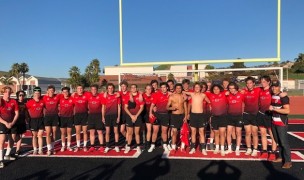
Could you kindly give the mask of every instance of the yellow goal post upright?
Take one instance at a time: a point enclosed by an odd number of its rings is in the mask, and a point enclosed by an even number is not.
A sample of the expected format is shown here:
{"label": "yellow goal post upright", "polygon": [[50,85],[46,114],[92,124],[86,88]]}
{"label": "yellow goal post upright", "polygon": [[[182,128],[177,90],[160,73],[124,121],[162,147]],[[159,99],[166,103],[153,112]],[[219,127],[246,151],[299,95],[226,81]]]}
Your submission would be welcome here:
{"label": "yellow goal post upright", "polygon": [[123,7],[122,0],[119,0],[119,28],[120,50],[120,65],[123,66],[136,66],[167,65],[179,65],[194,64],[196,69],[198,64],[222,63],[244,62],[277,62],[281,60],[281,0],[277,0],[277,40],[276,57],[268,58],[253,58],[231,59],[218,59],[214,60],[210,59],[202,60],[203,59],[191,60],[164,60],[160,61],[140,62],[124,62],[123,49],[123,11],[122,13]]}

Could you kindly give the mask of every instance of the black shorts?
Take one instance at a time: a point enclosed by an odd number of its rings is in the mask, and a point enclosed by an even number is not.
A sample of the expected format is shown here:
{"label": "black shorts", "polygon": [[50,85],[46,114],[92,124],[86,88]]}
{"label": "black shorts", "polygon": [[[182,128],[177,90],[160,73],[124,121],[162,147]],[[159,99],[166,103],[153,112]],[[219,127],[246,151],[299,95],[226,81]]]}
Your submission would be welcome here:
{"label": "black shorts", "polygon": [[32,118],[31,120],[30,118],[29,126],[31,131],[33,131],[44,130],[44,126],[43,122],[44,122],[43,118]]}
{"label": "black shorts", "polygon": [[26,124],[25,123],[21,123],[19,124],[14,124],[12,128],[11,129],[11,134],[22,134],[26,132]]}
{"label": "black shorts", "polygon": [[243,121],[243,116],[241,115],[236,115],[238,116],[232,115],[228,115],[227,118],[227,125],[237,127],[243,127],[244,122]]}
{"label": "black shorts", "polygon": [[247,125],[257,126],[257,115],[255,114],[243,113],[243,119],[245,127]]}
{"label": "black shorts", "polygon": [[86,113],[76,113],[74,116],[74,125],[76,125],[87,126],[88,124],[88,114]]}
{"label": "black shorts", "polygon": [[156,120],[153,125],[159,125],[168,127],[170,125],[169,120],[170,122],[170,117],[168,113],[155,113],[156,119]]}
{"label": "black shorts", "polygon": [[0,123],[0,134],[10,134],[11,133],[10,129],[7,128],[4,124]]}
{"label": "black shorts", "polygon": [[202,113],[190,113],[190,127],[197,128],[203,128],[207,126],[208,122],[206,114]]}
{"label": "black shorts", "polygon": [[143,121],[146,123],[150,123],[149,116],[150,115],[146,114],[143,116]]}
{"label": "black shorts", "polygon": [[73,123],[73,117],[60,117],[60,128],[72,128],[73,126],[74,121]]}
{"label": "black shorts", "polygon": [[126,124],[126,122],[128,115],[126,112],[123,112],[121,113],[120,124]]}
{"label": "black shorts", "polygon": [[185,114],[171,114],[170,123],[170,127],[172,128],[181,129],[182,125],[183,125],[183,121],[185,117]]}
{"label": "black shorts", "polygon": [[227,125],[226,115],[221,115],[223,116],[211,116],[211,127],[213,130],[217,130],[221,127],[226,127]]}
{"label": "black shorts", "polygon": [[102,121],[102,115],[101,113],[98,113],[94,114],[89,114],[88,117],[88,129],[103,130],[105,129],[104,123]]}
{"label": "black shorts", "polygon": [[117,121],[118,115],[116,114],[112,115],[105,115],[105,126],[108,127],[113,127],[111,126],[116,127],[117,127],[119,123],[117,123]]}
{"label": "black shorts", "polygon": [[126,126],[129,127],[141,127],[143,120],[142,121],[142,116],[138,116],[135,122],[133,124],[131,117],[129,116],[127,116],[126,121]]}
{"label": "black shorts", "polygon": [[272,126],[272,118],[271,113],[267,112],[265,114],[260,112],[257,115],[257,125],[260,127],[271,128]]}
{"label": "black shorts", "polygon": [[59,119],[58,115],[46,115],[44,118],[44,126],[58,126],[59,124]]}

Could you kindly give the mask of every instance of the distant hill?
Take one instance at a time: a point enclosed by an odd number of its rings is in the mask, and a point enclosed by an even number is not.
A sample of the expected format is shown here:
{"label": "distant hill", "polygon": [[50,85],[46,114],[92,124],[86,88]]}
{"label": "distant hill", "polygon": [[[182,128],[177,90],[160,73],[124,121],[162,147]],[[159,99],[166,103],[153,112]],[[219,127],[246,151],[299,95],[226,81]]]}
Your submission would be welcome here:
{"label": "distant hill", "polygon": [[8,75],[9,73],[5,71],[0,71],[0,77],[5,76],[3,75]]}

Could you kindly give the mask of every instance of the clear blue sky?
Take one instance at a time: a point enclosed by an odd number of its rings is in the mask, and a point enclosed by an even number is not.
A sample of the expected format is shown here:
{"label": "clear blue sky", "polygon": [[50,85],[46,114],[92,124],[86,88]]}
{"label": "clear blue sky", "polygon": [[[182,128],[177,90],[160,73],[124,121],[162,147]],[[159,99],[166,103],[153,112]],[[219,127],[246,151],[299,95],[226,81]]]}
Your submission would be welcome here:
{"label": "clear blue sky", "polygon": [[[156,60],[160,61],[165,60],[218,59],[272,57],[276,57],[276,24],[277,0],[131,0],[123,0],[124,40],[124,58],[126,62],[139,62]],[[27,62],[30,68],[30,74],[38,76],[59,77],[68,77],[68,69],[74,65],[79,67],[82,72],[92,59],[97,58],[102,62],[101,67],[119,64],[119,41],[118,0],[28,0],[24,1],[16,0],[0,0],[0,70],[8,71],[13,62]],[[304,53],[304,17],[303,10],[304,0],[282,0],[282,39],[281,54],[282,60],[293,60],[300,52]],[[222,67],[228,64],[213,64],[218,67]]]}

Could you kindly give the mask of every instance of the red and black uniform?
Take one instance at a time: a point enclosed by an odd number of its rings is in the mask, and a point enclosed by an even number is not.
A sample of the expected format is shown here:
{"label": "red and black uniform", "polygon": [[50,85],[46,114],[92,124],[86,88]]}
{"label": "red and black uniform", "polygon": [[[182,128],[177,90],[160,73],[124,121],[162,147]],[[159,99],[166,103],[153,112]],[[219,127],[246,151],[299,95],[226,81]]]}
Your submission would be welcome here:
{"label": "red and black uniform", "polygon": [[71,97],[65,98],[63,95],[60,99],[59,107],[60,125],[61,128],[72,128],[73,126],[74,106],[73,98]]}
{"label": "red and black uniform", "polygon": [[45,105],[44,116],[44,126],[58,126],[59,122],[58,114],[59,112],[58,107],[61,94],[60,95],[56,95],[56,94],[51,97],[47,95],[43,96],[43,100]]}
{"label": "red and black uniform", "polygon": [[30,118],[29,117],[28,111],[26,107],[26,101],[21,102],[17,101],[18,106],[19,110],[19,114],[18,118],[16,122],[11,129],[11,133],[14,134],[22,134],[26,132],[26,119]]}
{"label": "red and black uniform", "polygon": [[105,115],[104,113],[105,119],[105,126],[116,126],[118,125],[117,121],[118,115],[118,105],[122,104],[121,103],[121,100],[119,96],[118,98],[116,94],[107,94],[107,96],[103,101],[102,103],[105,107]]}
{"label": "red and black uniform", "polygon": [[82,95],[75,94],[73,98],[74,106],[74,125],[88,126],[88,92],[86,92]]}
{"label": "red and black uniform", "polygon": [[[3,99],[1,99],[0,114],[1,119],[2,119],[7,122],[10,123],[14,120],[15,115],[15,111],[19,111],[19,108],[17,103],[16,100],[12,99],[10,99],[7,101],[6,101]],[[0,134],[7,134],[11,133],[10,130],[4,124],[0,123]]]}
{"label": "red and black uniform", "polygon": [[[133,99],[135,107],[132,107],[128,106],[128,108],[129,112],[133,115],[136,115],[140,109],[145,103],[144,102],[139,100],[139,98],[140,94],[138,92],[134,97],[132,94],[133,98]],[[131,118],[128,114],[126,120],[126,126],[130,127],[137,126],[135,127],[140,127],[142,124],[142,117],[143,116],[139,115],[134,123],[133,123]]]}
{"label": "red and black uniform", "polygon": [[91,93],[88,97],[88,129],[102,130],[104,129],[104,125],[102,122],[102,105],[103,93],[99,94],[96,94],[95,96],[92,94]]}
{"label": "red and black uniform", "polygon": [[143,95],[143,99],[145,104],[143,112],[143,115],[145,123],[150,123],[149,119],[149,115],[150,109],[153,99],[152,93],[149,97],[145,92]]}
{"label": "red and black uniform", "polygon": [[122,92],[124,91],[119,91],[120,96],[121,100],[122,109],[121,112],[121,117],[120,122],[121,124],[125,124],[126,122],[127,116],[128,116],[125,111],[124,108],[125,105],[128,104],[130,97],[130,93],[128,91]]}
{"label": "red and black uniform", "polygon": [[244,102],[245,108],[244,106],[244,111],[243,115],[244,125],[250,125],[257,126],[257,114],[259,110],[259,97],[261,89],[262,88],[254,88],[251,90],[245,89],[244,92]]}
{"label": "red and black uniform", "polygon": [[156,110],[155,115],[157,119],[154,124],[160,125],[163,126],[169,126],[169,116],[168,111],[166,107],[168,102],[169,96],[168,92],[164,94],[165,93],[159,92],[153,94],[153,99],[152,103],[157,107],[157,112]]}
{"label": "red and black uniform", "polygon": [[211,127],[216,130],[217,130],[221,127],[226,127],[227,125],[227,121],[226,117],[227,113],[227,100],[226,96],[224,92],[220,92],[222,93],[216,94],[210,93],[208,98],[209,98],[211,106]]}
{"label": "red and black uniform", "polygon": [[243,109],[244,99],[244,95],[239,92],[238,92],[235,94],[230,93],[227,97],[228,105],[228,125],[238,127],[242,127],[243,125]]}
{"label": "red and black uniform", "polygon": [[259,111],[257,117],[257,125],[261,127],[270,128],[271,128],[271,112],[269,111],[269,107],[271,104],[271,92],[270,88],[265,90],[263,89],[260,90],[259,99]]}
{"label": "red and black uniform", "polygon": [[45,106],[44,101],[41,99],[40,99],[37,101],[36,102],[33,98],[26,103],[26,106],[28,110],[30,116],[30,120],[29,125],[31,131],[45,130],[44,129],[43,119],[44,113],[43,115],[43,110]]}

